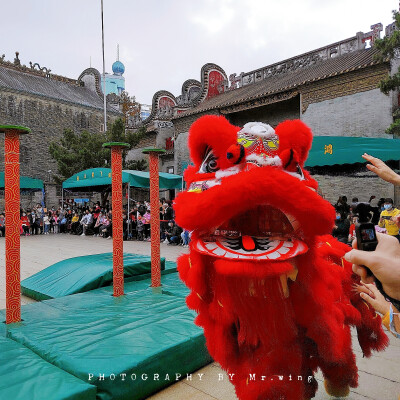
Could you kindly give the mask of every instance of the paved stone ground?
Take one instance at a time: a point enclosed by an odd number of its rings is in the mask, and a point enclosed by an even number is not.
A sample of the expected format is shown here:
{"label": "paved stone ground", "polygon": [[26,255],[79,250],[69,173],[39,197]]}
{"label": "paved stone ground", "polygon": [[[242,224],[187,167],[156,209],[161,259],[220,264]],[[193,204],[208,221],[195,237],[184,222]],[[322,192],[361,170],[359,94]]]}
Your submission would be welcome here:
{"label": "paved stone ground", "polygon": [[[66,258],[112,251],[112,240],[90,237],[79,237],[67,235],[51,235],[44,236],[21,237],[21,278],[24,279],[54,263]],[[385,352],[377,354],[369,359],[363,358],[355,336],[353,341],[359,369],[359,388],[352,390],[347,400],[397,400],[400,393],[400,340],[391,337],[391,344]],[[213,399],[226,400],[232,400],[236,399],[233,387],[229,382],[227,376],[220,368],[217,363],[213,363],[192,374],[192,381],[185,379],[150,397],[149,400],[209,400]],[[0,309],[5,308],[5,271],[4,238],[0,238]],[[124,251],[140,254],[150,254],[150,242],[124,242]],[[178,256],[188,250],[178,247],[161,244],[161,256],[174,262]],[[332,399],[323,390],[322,375],[318,373],[320,388],[315,399],[320,400]],[[22,304],[27,304],[34,301],[22,295]],[[196,373],[204,374],[200,381]],[[223,380],[219,380],[219,374],[223,374]]]}

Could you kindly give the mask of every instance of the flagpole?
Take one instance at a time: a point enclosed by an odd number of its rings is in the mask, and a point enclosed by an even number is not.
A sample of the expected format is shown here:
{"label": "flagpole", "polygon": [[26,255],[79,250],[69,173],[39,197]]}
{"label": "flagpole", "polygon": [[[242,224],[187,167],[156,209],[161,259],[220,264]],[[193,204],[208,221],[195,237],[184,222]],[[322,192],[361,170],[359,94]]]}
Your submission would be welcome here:
{"label": "flagpole", "polygon": [[104,105],[104,131],[107,131],[107,124],[106,105],[106,89],[105,70],[105,64],[104,45],[104,28],[103,9],[103,0],[101,0],[101,12],[102,32],[102,47],[103,67],[103,85]]}

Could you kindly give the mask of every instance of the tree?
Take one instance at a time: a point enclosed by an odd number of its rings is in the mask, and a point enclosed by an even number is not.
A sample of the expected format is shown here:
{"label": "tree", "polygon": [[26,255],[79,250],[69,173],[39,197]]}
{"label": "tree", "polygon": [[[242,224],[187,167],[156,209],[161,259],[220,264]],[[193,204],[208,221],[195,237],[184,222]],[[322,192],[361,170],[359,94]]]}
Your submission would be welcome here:
{"label": "tree", "polygon": [[63,134],[60,141],[54,141],[50,143],[49,148],[50,155],[57,163],[58,175],[52,176],[56,182],[60,183],[74,174],[86,169],[100,167],[104,167],[110,163],[110,150],[102,148],[102,144],[107,141],[105,134],[95,134],[84,131],[79,134],[73,132],[72,130],[66,129]]}
{"label": "tree", "polygon": [[124,116],[122,121],[126,124],[129,117],[133,117],[138,114],[140,114],[141,108],[140,104],[137,102],[134,96],[129,96],[128,92],[124,91],[123,91],[120,96],[120,103],[122,110],[121,110]]}
{"label": "tree", "polygon": [[49,146],[49,152],[53,159],[57,162],[58,174],[53,177],[56,182],[60,183],[71,176],[83,170],[93,168],[110,166],[111,155],[110,150],[102,147],[103,143],[110,142],[124,142],[129,143],[130,147],[123,151],[123,168],[126,168],[126,157],[129,149],[136,146],[139,142],[145,133],[145,128],[142,128],[135,132],[126,131],[123,121],[120,117],[111,125],[106,133],[91,133],[87,131],[83,131],[80,133],[75,133],[71,130],[65,130],[60,140],[51,142]]}
{"label": "tree", "polygon": [[131,170],[143,171],[147,169],[148,165],[146,160],[145,159],[142,159],[138,160],[132,160],[126,161],[124,169]]}
{"label": "tree", "polygon": [[[375,60],[382,62],[392,59],[399,56],[400,46],[400,15],[398,11],[393,11],[393,17],[395,25],[395,29],[392,34],[381,39],[377,39],[374,43],[374,47],[380,52],[375,55]],[[396,73],[383,79],[379,85],[380,89],[383,93],[388,94],[392,91],[400,89],[400,66]],[[400,113],[398,108],[393,114],[394,121],[385,132],[396,136],[400,136]]]}

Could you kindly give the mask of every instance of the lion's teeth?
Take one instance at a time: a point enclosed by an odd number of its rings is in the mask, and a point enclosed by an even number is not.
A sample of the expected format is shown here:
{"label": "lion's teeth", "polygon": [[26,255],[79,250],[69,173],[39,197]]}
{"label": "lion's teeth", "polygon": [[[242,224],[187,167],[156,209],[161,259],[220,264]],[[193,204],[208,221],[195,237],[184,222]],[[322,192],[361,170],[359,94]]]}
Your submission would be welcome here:
{"label": "lion's teeth", "polygon": [[289,290],[287,282],[287,278],[286,274],[284,274],[280,276],[280,285],[281,283],[282,292],[285,298],[288,298],[289,296]]}
{"label": "lion's teeth", "polygon": [[293,280],[291,281],[295,282],[297,278],[298,272],[297,268],[294,269],[287,274],[287,278]]}

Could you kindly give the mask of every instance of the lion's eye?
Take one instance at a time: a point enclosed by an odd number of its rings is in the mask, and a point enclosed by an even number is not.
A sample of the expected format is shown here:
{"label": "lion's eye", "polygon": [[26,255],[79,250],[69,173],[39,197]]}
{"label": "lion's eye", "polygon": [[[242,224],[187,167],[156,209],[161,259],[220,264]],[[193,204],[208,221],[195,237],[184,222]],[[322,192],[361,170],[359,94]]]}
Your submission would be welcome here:
{"label": "lion's eye", "polygon": [[219,170],[217,160],[211,149],[210,149],[206,151],[206,154],[203,162],[200,168],[199,173],[213,173]]}
{"label": "lion's eye", "polygon": [[300,166],[301,165],[297,165],[296,171],[297,173],[301,178],[301,180],[302,180],[306,179],[304,178],[304,174]]}

